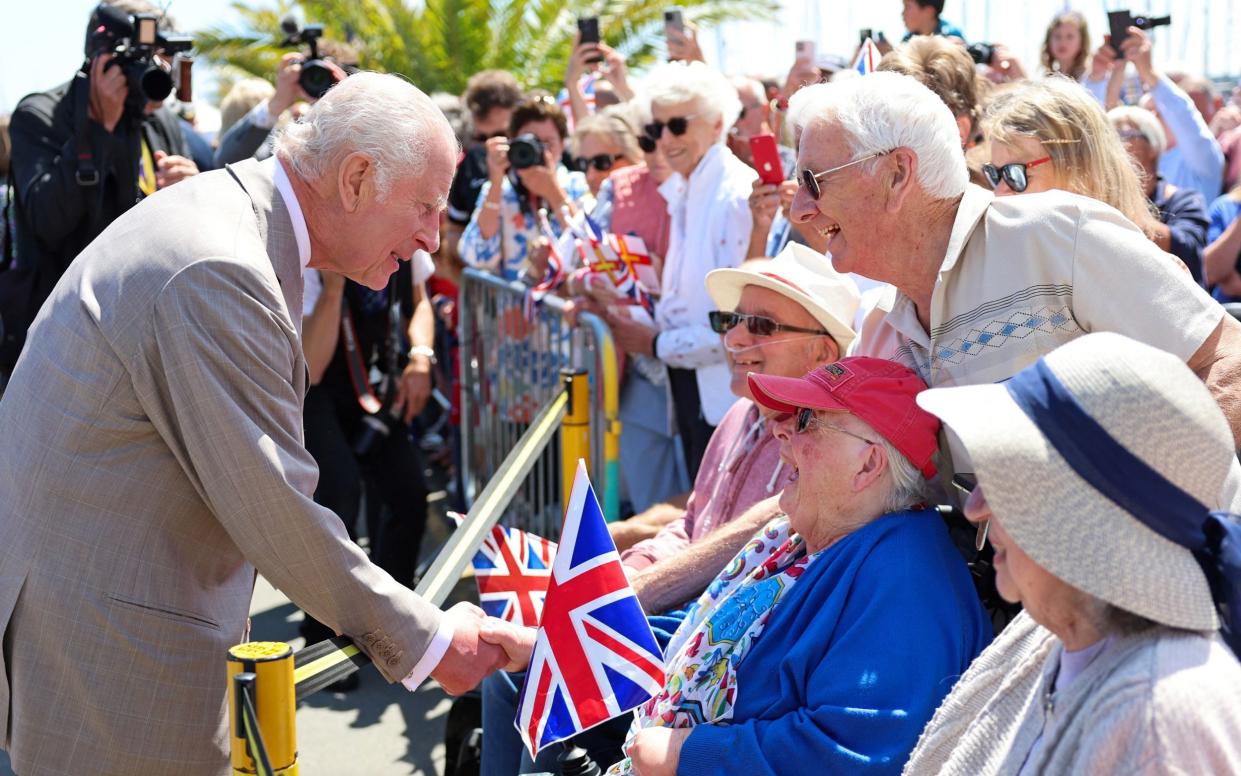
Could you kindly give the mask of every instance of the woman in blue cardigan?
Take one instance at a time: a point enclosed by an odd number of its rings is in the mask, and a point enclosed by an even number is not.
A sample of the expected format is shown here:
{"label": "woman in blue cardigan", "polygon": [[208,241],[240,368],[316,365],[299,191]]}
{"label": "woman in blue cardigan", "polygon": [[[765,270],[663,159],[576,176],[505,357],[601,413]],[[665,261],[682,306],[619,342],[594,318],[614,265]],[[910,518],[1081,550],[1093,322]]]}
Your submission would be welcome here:
{"label": "woman in blue cardigan", "polygon": [[[916,406],[915,395],[926,387],[913,372],[891,361],[849,357],[797,379],[750,375],[755,401],[776,415],[771,430],[780,441],[782,458],[797,474],[781,495],[783,516],[766,525],[693,604],[667,649],[665,690],[636,711],[625,759],[608,772],[643,776],[732,774],[899,773],[926,722],[968,664],[990,642],[991,630],[964,563],[936,512],[915,507],[925,499],[926,479],[933,476],[939,421]],[[513,629],[498,625],[482,637]]]}

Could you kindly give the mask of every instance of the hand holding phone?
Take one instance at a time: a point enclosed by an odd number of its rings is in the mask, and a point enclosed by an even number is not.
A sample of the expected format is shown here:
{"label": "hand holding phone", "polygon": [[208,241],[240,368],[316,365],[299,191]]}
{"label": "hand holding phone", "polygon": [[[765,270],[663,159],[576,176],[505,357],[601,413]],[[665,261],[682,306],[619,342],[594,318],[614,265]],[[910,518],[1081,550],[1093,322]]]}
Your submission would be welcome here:
{"label": "hand holding phone", "polygon": [[1110,43],[1119,58],[1124,56],[1120,46],[1128,36],[1128,29],[1135,23],[1130,10],[1108,12],[1108,17],[1110,32]]}
{"label": "hand holding phone", "polygon": [[[598,17],[580,17],[577,22],[579,33],[579,38],[578,43],[579,47],[585,45],[596,45],[601,42]],[[587,64],[595,64],[603,60],[601,55],[596,55],[585,60]]]}
{"label": "hand holding phone", "polygon": [[777,185],[784,181],[785,176],[774,135],[768,134],[761,134],[750,137],[749,143],[754,165],[760,179],[764,184]]}

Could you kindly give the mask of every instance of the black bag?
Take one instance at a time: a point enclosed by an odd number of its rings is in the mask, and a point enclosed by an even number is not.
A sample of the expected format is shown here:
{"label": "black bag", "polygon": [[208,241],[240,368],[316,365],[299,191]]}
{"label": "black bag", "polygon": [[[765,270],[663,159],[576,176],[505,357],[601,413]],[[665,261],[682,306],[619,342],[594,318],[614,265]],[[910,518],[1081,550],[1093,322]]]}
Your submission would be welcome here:
{"label": "black bag", "polygon": [[34,297],[37,280],[37,271],[32,267],[21,267],[16,259],[16,234],[10,227],[10,213],[14,205],[12,201],[16,195],[10,179],[8,188],[4,192],[4,200],[0,209],[0,228],[2,236],[3,253],[0,257],[0,375],[7,376],[11,373],[23,346],[28,328],[33,318],[30,308]]}

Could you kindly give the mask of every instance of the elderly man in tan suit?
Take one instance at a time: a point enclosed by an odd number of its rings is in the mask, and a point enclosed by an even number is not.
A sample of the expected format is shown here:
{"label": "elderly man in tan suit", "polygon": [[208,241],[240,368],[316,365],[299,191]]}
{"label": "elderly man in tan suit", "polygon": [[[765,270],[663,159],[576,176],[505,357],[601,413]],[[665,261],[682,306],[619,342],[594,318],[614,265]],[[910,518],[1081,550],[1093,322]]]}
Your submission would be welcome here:
{"label": "elderly man in tan suit", "polygon": [[160,192],[118,219],[74,261],[38,315],[0,407],[0,736],[18,774],[219,774],[227,771],[224,662],[226,648],[244,640],[256,568],[312,616],[360,642],[387,680],[414,686],[431,674],[450,692],[464,692],[505,660],[502,650],[477,639],[481,611],[465,605],[442,613],[369,562],[332,513],[311,501],[318,470],[303,446],[301,415],[307,376],[301,344],[302,272],[305,267],[334,271],[376,289],[418,248],[433,252],[458,150],[449,124],[424,94],[396,77],[363,73],[340,83],[283,137],[274,160],[245,162]]}

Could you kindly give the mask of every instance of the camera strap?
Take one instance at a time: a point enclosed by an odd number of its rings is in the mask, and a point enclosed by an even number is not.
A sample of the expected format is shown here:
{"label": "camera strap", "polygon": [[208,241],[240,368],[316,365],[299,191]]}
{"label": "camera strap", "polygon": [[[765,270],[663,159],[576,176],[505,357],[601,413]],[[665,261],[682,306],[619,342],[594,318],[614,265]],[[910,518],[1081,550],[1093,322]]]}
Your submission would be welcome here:
{"label": "camera strap", "polygon": [[342,297],[341,336],[345,351],[345,359],[352,386],[358,401],[364,412],[371,415],[378,414],[385,406],[374,393],[370,384],[368,370],[361,352],[347,296]]}
{"label": "camera strap", "polygon": [[100,174],[94,160],[89,134],[89,110],[90,82],[87,69],[83,67],[74,77],[75,123],[77,166],[75,173],[76,182],[81,186],[90,187],[98,185],[100,181]]}

